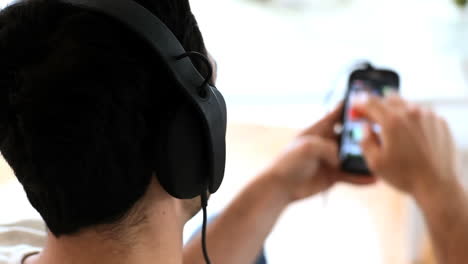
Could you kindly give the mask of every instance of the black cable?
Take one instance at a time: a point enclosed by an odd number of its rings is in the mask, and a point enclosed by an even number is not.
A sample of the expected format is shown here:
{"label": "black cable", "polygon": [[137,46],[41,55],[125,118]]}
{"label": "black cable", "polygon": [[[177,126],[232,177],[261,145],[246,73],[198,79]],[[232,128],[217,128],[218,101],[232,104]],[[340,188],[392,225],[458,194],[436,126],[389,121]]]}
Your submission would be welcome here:
{"label": "black cable", "polygon": [[195,57],[201,59],[209,69],[208,76],[206,76],[204,81],[202,85],[200,86],[198,91],[202,97],[206,96],[206,91],[202,89],[207,86],[212,78],[213,74],[213,67],[209,59],[203,54],[199,52],[191,51],[183,54],[175,58],[178,60],[182,59],[186,57],[193,58]]}
{"label": "black cable", "polygon": [[211,264],[207,249],[206,237],[207,221],[207,195],[206,191],[203,191],[201,195],[201,203],[203,212],[203,216],[202,235],[202,247],[203,253],[205,260],[206,264]]}

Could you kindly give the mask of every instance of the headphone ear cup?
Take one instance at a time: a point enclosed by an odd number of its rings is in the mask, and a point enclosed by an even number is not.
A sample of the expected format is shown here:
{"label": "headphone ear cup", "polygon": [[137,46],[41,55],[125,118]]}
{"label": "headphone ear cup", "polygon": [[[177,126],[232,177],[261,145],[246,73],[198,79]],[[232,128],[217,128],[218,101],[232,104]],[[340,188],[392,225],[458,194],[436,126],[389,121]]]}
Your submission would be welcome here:
{"label": "headphone ear cup", "polygon": [[165,122],[160,126],[157,144],[156,163],[156,175],[163,188],[171,195],[180,199],[191,199],[201,194],[206,188],[207,180],[206,178],[209,173],[207,164],[209,164],[206,138],[202,120],[194,107],[187,103],[184,103],[177,106]]}

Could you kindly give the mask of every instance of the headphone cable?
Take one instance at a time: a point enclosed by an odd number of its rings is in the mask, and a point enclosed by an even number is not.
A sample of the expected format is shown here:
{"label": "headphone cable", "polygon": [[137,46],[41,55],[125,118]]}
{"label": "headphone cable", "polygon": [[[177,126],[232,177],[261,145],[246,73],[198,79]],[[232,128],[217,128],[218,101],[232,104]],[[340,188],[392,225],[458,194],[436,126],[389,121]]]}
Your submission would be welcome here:
{"label": "headphone cable", "polygon": [[203,254],[206,264],[211,264],[207,249],[206,237],[207,221],[207,200],[208,200],[206,191],[203,191],[201,195],[201,199],[203,215],[202,235],[202,246]]}

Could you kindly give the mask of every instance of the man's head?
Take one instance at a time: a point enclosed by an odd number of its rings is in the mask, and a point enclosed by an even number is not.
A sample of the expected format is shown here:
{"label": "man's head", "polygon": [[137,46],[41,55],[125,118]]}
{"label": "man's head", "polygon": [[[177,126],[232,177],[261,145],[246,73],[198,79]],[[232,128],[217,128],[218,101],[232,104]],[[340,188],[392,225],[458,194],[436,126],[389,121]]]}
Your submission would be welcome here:
{"label": "man's head", "polygon": [[[43,217],[52,233],[57,236],[75,233],[81,229],[103,224],[117,224],[127,217],[131,210],[143,197],[154,178],[155,147],[158,143],[157,132],[167,117],[168,106],[186,103],[162,63],[153,57],[146,44],[115,21],[92,12],[53,1],[41,0],[29,0],[10,7],[0,13],[0,66],[2,78],[10,82],[0,86],[0,112],[7,113],[0,121],[0,149],[22,183],[32,204]],[[202,37],[186,0],[144,1],[137,1],[158,16],[174,33],[186,50],[196,51],[206,54]],[[208,68],[196,65],[201,74],[206,75]]]}

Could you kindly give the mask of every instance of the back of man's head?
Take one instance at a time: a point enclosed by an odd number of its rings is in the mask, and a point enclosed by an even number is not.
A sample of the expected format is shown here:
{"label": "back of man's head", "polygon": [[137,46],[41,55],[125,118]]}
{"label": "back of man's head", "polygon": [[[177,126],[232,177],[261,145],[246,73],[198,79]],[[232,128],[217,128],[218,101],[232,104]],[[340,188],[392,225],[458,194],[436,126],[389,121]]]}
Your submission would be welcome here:
{"label": "back of man's head", "polygon": [[[0,13],[0,150],[22,184],[32,205],[39,211],[51,232],[56,236],[72,234],[81,229],[101,224],[118,224],[146,191],[154,173],[154,150],[158,142],[157,133],[176,105],[185,103],[173,81],[167,76],[165,66],[154,57],[144,42],[118,22],[95,13],[50,0],[26,0],[8,7]],[[135,0],[157,15],[174,33],[186,50],[206,53],[201,35],[190,9],[188,0]],[[206,74],[207,69],[195,65],[202,74]]]}

